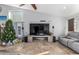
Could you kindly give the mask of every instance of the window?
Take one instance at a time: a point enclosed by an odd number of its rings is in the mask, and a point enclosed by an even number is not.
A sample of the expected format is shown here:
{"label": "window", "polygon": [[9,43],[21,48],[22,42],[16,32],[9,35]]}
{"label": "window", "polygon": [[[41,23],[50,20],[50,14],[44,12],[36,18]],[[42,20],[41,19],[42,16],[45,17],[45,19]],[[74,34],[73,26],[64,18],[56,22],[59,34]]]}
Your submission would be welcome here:
{"label": "window", "polygon": [[74,33],[74,18],[70,19],[68,21],[68,31],[73,31]]}

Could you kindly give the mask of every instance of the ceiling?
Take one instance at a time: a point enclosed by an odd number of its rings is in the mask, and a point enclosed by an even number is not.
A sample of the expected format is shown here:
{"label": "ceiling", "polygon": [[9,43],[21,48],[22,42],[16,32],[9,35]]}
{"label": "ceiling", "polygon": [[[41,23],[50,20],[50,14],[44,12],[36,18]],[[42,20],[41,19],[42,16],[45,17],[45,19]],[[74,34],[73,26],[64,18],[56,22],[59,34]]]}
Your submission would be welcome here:
{"label": "ceiling", "polygon": [[[79,4],[36,4],[37,8],[38,9],[34,11],[39,12],[40,12],[49,14],[55,16],[59,16],[66,17],[71,16],[77,13],[79,13]],[[19,7],[20,4],[13,4],[15,5],[11,4],[10,6],[14,6],[25,9],[34,10],[30,4],[27,4],[22,7]]]}

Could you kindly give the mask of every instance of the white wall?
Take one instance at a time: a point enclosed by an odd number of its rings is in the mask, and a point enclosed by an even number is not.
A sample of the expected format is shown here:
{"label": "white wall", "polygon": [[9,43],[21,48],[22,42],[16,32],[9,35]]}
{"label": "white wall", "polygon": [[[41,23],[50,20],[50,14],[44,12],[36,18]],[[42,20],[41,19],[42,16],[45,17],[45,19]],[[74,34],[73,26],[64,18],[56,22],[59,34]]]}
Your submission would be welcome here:
{"label": "white wall", "polygon": [[58,38],[60,36],[65,35],[66,25],[66,21],[64,17],[52,17],[51,20],[51,32],[53,30],[52,27],[53,25],[54,27],[54,35]]}
{"label": "white wall", "polygon": [[[1,6],[3,7],[3,10],[0,14],[0,15],[4,15],[8,16],[8,11],[13,10],[19,10],[23,11],[23,17],[25,30],[25,35],[29,34],[29,24],[32,23],[40,23],[40,20],[46,20],[45,24],[46,23],[49,23],[50,25],[50,32],[53,32],[52,30],[52,26],[54,26],[55,27],[54,32],[54,35],[57,37],[63,35],[64,35],[65,31],[65,26],[66,22],[64,21],[66,21],[64,17],[52,16],[50,16],[50,15],[38,12],[28,10],[24,9],[16,8],[18,7],[13,7],[5,5],[0,5]],[[15,21],[14,19],[13,21]]]}

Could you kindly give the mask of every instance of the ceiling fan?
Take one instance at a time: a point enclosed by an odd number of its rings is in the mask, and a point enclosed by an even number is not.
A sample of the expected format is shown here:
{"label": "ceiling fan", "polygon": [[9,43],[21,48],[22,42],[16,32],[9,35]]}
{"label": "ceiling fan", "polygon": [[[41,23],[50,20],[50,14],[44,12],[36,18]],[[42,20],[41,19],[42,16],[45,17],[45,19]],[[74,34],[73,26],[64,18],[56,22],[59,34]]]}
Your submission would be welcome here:
{"label": "ceiling fan", "polygon": [[[31,6],[35,9],[33,10],[37,10],[37,8],[35,4],[31,4]],[[20,4],[19,6],[21,7],[25,5],[26,4]]]}

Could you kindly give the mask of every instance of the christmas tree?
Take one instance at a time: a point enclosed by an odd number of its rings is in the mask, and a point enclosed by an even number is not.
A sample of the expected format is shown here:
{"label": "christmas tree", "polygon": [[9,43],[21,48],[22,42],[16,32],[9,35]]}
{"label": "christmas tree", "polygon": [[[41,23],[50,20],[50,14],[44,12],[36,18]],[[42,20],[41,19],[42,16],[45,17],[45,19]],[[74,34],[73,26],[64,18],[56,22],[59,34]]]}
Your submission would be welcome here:
{"label": "christmas tree", "polygon": [[8,19],[10,20],[6,21],[5,27],[4,29],[4,33],[3,37],[4,35],[3,40],[4,41],[7,43],[10,41],[12,44],[14,39],[15,41],[16,36],[15,35],[15,31],[13,25],[12,20]]}

